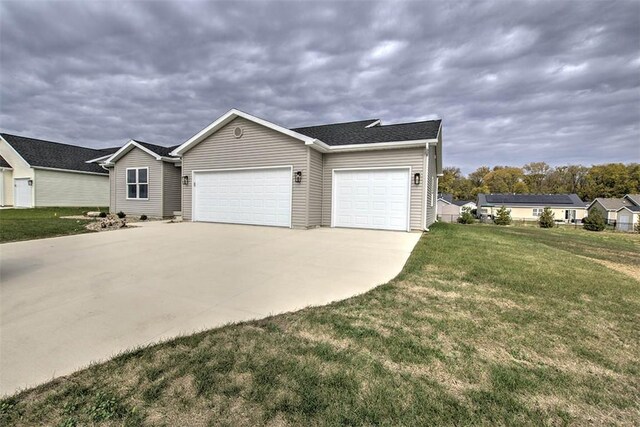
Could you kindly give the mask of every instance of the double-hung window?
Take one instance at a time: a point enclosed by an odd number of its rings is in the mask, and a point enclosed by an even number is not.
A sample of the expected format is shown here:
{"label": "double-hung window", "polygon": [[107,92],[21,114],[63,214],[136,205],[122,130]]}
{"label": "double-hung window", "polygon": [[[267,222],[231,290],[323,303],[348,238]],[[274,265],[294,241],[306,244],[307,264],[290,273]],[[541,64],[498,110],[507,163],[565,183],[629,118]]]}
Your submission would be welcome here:
{"label": "double-hung window", "polygon": [[544,209],[542,208],[533,208],[533,216],[535,217],[540,217]]}
{"label": "double-hung window", "polygon": [[148,200],[148,168],[129,168],[126,170],[127,186],[127,199]]}

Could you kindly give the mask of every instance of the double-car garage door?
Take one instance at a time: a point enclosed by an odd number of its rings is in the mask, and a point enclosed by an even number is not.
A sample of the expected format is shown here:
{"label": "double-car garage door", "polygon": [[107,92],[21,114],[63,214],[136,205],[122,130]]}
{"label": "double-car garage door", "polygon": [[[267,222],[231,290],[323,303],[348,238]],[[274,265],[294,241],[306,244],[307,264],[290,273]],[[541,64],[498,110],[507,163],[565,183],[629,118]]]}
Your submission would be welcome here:
{"label": "double-car garage door", "polygon": [[[292,222],[292,201],[293,171],[291,166],[282,167],[194,172],[194,195],[193,220],[200,221],[290,227]],[[409,198],[410,174],[408,168],[386,168],[384,169],[364,169],[334,170],[332,182],[332,227],[365,228],[395,230],[409,230]]]}
{"label": "double-car garage door", "polygon": [[280,167],[278,168],[266,168],[194,172],[194,221],[200,221],[290,227],[291,223],[292,187],[292,167]]}

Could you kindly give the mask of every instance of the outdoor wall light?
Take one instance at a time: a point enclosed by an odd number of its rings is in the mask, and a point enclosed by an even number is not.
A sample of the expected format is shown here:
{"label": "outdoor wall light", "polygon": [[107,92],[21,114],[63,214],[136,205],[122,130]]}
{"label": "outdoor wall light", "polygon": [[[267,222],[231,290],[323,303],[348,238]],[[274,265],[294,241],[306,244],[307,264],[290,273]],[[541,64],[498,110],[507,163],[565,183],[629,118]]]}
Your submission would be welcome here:
{"label": "outdoor wall light", "polygon": [[33,181],[34,180],[30,179],[26,182],[28,182],[28,186],[33,186]]}
{"label": "outdoor wall light", "polygon": [[414,184],[419,186],[421,178],[420,173],[415,173],[414,176]]}
{"label": "outdoor wall light", "polygon": [[295,174],[295,182],[297,183],[301,183],[302,179],[302,172],[300,171],[296,171]]}
{"label": "outdoor wall light", "polygon": [[190,185],[189,184],[189,177],[188,175],[184,175],[183,177],[182,175],[182,181],[184,186]]}

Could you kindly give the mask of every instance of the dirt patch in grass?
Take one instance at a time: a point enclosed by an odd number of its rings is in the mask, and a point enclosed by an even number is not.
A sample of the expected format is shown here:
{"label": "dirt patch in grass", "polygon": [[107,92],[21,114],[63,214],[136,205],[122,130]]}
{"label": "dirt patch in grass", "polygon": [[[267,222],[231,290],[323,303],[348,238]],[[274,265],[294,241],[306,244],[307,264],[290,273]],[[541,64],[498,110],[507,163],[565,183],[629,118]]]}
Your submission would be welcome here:
{"label": "dirt patch in grass", "polygon": [[608,268],[622,273],[629,276],[637,281],[640,281],[640,265],[635,265],[623,264],[605,260],[583,257],[594,261]]}

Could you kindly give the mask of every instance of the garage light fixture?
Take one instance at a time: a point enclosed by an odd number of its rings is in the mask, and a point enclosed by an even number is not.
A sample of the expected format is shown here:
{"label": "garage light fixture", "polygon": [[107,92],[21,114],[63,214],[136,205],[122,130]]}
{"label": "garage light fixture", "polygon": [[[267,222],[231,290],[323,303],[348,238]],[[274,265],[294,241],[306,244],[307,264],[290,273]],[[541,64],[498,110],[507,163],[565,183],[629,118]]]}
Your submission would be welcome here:
{"label": "garage light fixture", "polygon": [[414,176],[414,184],[419,186],[421,178],[420,173],[415,173]]}
{"label": "garage light fixture", "polygon": [[184,186],[190,185],[189,184],[189,177],[188,175],[184,175],[183,177],[182,175],[182,182]]}
{"label": "garage light fixture", "polygon": [[29,186],[33,186],[33,181],[34,180],[30,179],[27,181],[28,185]]}
{"label": "garage light fixture", "polygon": [[301,183],[302,179],[302,172],[300,171],[296,171],[295,174],[295,182],[297,183]]}

